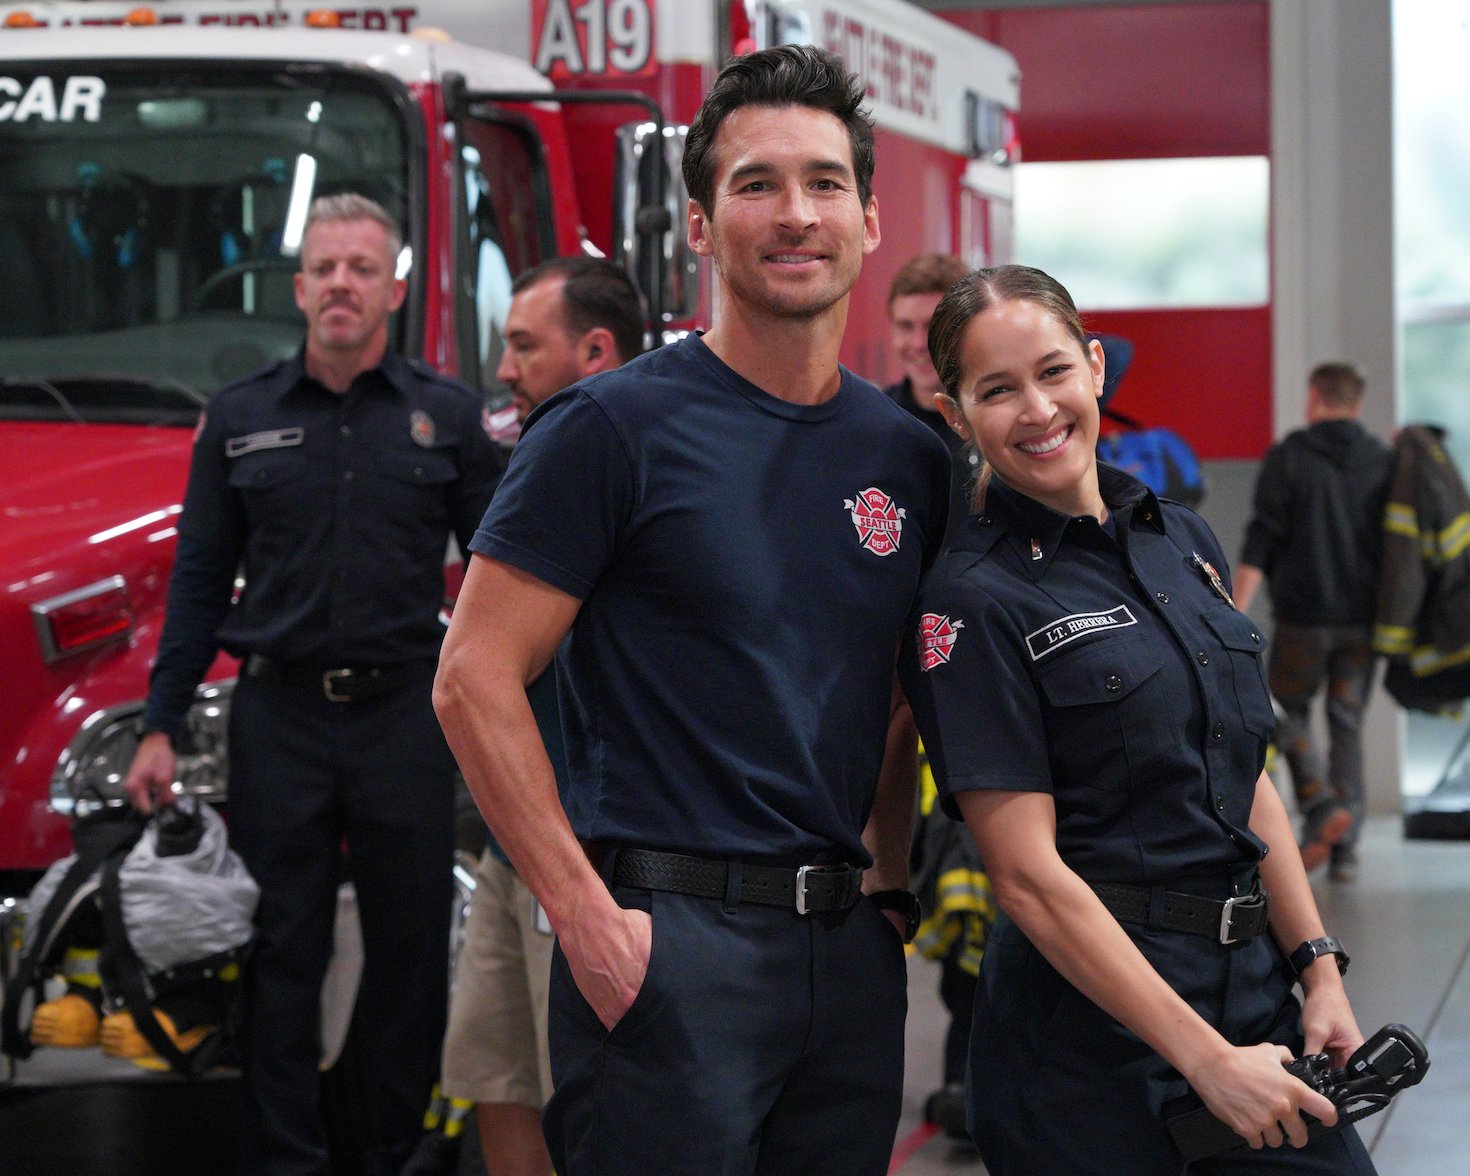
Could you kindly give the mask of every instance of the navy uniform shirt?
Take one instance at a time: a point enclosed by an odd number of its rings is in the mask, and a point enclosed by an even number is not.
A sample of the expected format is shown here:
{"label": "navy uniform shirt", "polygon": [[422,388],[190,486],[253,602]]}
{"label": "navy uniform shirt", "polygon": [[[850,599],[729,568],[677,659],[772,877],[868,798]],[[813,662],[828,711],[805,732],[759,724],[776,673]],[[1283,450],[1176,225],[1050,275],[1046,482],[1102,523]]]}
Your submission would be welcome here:
{"label": "navy uniform shirt", "polygon": [[[443,637],[444,561],[451,532],[466,549],[503,469],[503,456],[484,430],[482,398],[470,388],[389,351],[378,367],[359,375],[345,394],[336,394],[305,374],[301,355],[224,388],[213,397],[196,436],[164,629],[145,717],[146,728],[176,734],[198,684],[218,649],[323,667],[388,666],[436,657]],[[231,597],[238,569],[245,584],[237,600]]]}
{"label": "navy uniform shirt", "polygon": [[949,458],[936,438],[872,385],[844,371],[837,394],[820,405],[794,404],[769,395],[730,369],[695,335],[563,390],[532,413],[472,550],[517,567],[584,602],[555,663],[571,780],[565,805],[575,830],[584,838],[715,856],[802,858],[836,848],[858,863],[870,860],[861,840],[884,754],[896,653],[923,571],[934,558],[945,524]]}
{"label": "navy uniform shirt", "polygon": [[1274,718],[1264,676],[1261,632],[1227,600],[1226,565],[1210,528],[1186,507],[1157,499],[1141,482],[1103,465],[1098,472],[1114,535],[1090,517],[1067,517],[993,481],[983,514],[967,520],[927,581],[912,619],[903,659],[903,679],[948,812],[955,816],[954,794],[979,789],[1049,792],[1055,798],[1059,854],[1084,880],[1152,884],[1259,862],[1266,850],[1247,825]]}

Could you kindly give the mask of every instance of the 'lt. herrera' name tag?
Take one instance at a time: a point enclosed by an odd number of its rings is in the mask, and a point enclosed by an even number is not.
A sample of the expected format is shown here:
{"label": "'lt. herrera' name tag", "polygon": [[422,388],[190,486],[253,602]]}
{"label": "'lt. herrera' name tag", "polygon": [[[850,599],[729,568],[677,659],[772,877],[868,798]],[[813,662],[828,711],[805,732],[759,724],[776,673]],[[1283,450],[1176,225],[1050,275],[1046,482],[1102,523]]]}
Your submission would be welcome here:
{"label": "'lt. herrera' name tag", "polygon": [[1034,661],[1078,638],[1100,630],[1134,625],[1138,622],[1126,605],[1121,605],[1113,609],[1100,612],[1074,614],[1057,619],[1027,636],[1027,642]]}

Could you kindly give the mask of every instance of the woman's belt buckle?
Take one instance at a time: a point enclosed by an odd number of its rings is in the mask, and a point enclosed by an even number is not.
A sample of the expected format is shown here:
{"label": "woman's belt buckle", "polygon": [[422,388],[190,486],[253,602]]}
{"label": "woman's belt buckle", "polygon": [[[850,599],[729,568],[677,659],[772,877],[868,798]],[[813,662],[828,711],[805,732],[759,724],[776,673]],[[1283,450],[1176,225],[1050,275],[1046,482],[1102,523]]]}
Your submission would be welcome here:
{"label": "woman's belt buckle", "polygon": [[[1252,893],[1223,900],[1218,939],[1223,946],[1249,939],[1259,934],[1265,921],[1268,893],[1258,885]],[[1238,911],[1243,924],[1239,934],[1235,933],[1235,922]]]}

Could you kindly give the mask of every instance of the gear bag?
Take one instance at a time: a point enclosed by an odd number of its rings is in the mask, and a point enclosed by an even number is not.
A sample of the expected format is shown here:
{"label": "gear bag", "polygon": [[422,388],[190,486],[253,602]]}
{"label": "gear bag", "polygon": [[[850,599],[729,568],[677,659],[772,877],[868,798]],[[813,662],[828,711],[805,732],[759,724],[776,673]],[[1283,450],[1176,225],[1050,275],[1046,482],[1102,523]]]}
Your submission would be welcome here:
{"label": "gear bag", "polygon": [[1198,508],[1205,495],[1206,486],[1201,463],[1192,448],[1182,436],[1168,428],[1146,428],[1137,420],[1111,408],[1102,408],[1101,414],[1105,421],[1113,421],[1126,430],[1110,432],[1099,437],[1097,444],[1097,459],[1136,477],[1162,498],[1167,498],[1194,509]]}
{"label": "gear bag", "polygon": [[[29,995],[32,1015],[44,998],[45,983],[60,970],[69,949],[97,949],[103,1007],[126,1010],[155,1055],[180,1075],[197,1076],[217,1064],[238,1020],[238,969],[249,947],[258,888],[237,855],[228,848],[223,821],[213,809],[184,802],[149,819],[126,807],[99,808],[77,818],[73,825],[74,855],[55,863],[32,891],[22,950],[0,1014],[0,1050],[22,1060],[33,1053],[29,1022],[21,1013]],[[217,1028],[191,1049],[181,1049],[160,1024],[156,1010],[162,1009],[184,1028],[183,1017]]]}

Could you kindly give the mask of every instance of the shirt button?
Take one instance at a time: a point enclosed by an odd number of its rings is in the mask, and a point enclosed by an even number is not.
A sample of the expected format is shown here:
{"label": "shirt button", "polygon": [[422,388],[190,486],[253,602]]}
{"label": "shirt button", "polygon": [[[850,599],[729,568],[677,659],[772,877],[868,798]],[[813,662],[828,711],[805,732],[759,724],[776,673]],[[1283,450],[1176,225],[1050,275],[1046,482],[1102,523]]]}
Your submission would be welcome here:
{"label": "shirt button", "polygon": [[345,424],[340,427],[341,436],[345,437],[351,437],[351,427]]}
{"label": "shirt button", "polygon": [[1262,639],[1259,633],[1253,631],[1250,636],[1253,643],[1258,644],[1260,643]]}
{"label": "shirt button", "polygon": [[1165,604],[1169,603],[1169,595],[1165,592],[1157,592],[1155,594],[1156,598],[1160,603]]}
{"label": "shirt button", "polygon": [[1216,797],[1215,804],[1217,811],[1223,812],[1225,808],[1226,803],[1223,797]]}
{"label": "shirt button", "polygon": [[983,526],[992,526],[992,520],[990,516],[980,516],[979,523]]}
{"label": "shirt button", "polygon": [[353,472],[351,469],[344,471],[343,478],[344,481],[349,482],[353,479]]}
{"label": "shirt button", "polygon": [[1223,740],[1224,728],[1222,723],[1216,723],[1211,732],[1211,738],[1216,741]]}
{"label": "shirt button", "polygon": [[1203,651],[1197,652],[1197,661],[1202,666],[1208,666],[1210,663],[1210,659],[1207,653]]}
{"label": "shirt button", "polygon": [[1116,693],[1122,689],[1123,683],[1121,677],[1114,674],[1107,677],[1105,681],[1105,687],[1108,692]]}

